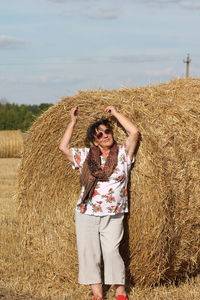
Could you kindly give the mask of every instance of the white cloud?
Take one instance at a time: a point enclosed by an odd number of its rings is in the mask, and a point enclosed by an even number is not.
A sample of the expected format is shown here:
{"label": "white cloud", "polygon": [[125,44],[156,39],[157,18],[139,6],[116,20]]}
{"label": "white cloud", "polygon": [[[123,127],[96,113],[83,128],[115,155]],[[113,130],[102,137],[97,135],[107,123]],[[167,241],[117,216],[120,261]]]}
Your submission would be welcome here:
{"label": "white cloud", "polygon": [[174,71],[173,68],[169,68],[171,67],[160,70],[145,70],[144,73],[146,75],[155,77],[166,76],[174,75]]}
{"label": "white cloud", "polygon": [[56,3],[64,3],[70,0],[48,0],[48,1]]}
{"label": "white cloud", "polygon": [[67,10],[62,12],[65,14],[81,14],[89,18],[89,19],[110,20],[118,18],[118,17],[121,13],[122,9],[120,7],[120,10],[114,2],[114,5],[110,5],[109,3],[103,1],[101,2],[97,0],[78,0],[74,1],[70,0],[47,0],[49,1],[58,4],[69,4],[64,6]]}
{"label": "white cloud", "polygon": [[153,54],[128,54],[126,55],[116,55],[111,57],[110,60],[111,62],[122,63],[139,63],[148,62],[163,61],[170,58],[170,55],[164,55],[166,54],[161,55]]}
{"label": "white cloud", "polygon": [[181,1],[180,5],[185,8],[190,9],[200,9],[200,3],[195,1]]}
{"label": "white cloud", "polygon": [[99,0],[47,0],[50,2],[57,3],[57,4],[68,3],[66,2],[77,4],[75,3],[84,2],[90,2],[88,1],[92,2],[96,2]]}
{"label": "white cloud", "polygon": [[103,9],[98,9],[98,11],[94,11],[92,12],[86,13],[86,17],[87,16],[91,19],[101,19],[108,20],[115,19],[119,17],[120,13],[119,9],[118,9],[115,7],[109,7],[111,8]]}
{"label": "white cloud", "polygon": [[178,3],[182,0],[129,0],[129,1],[141,3],[145,3],[149,5],[163,5],[171,3],[174,4],[174,3]]}
{"label": "white cloud", "polygon": [[169,4],[177,4],[182,7],[190,9],[200,9],[200,5],[199,0],[186,1],[184,0],[128,0],[132,2],[143,3],[150,5],[157,5],[161,6]]}
{"label": "white cloud", "polygon": [[181,0],[142,0],[142,2],[150,3],[155,4],[153,3],[163,4],[177,2]]}
{"label": "white cloud", "polygon": [[26,42],[24,40],[20,39],[10,36],[4,35],[0,35],[0,48],[3,49],[14,49],[18,47],[23,46]]}
{"label": "white cloud", "polygon": [[190,71],[190,75],[193,77],[199,78],[200,74],[200,66],[196,65],[198,66],[191,66]]}
{"label": "white cloud", "polygon": [[[127,2],[137,3],[141,3],[149,5],[163,6],[169,4],[177,4],[181,6],[182,7],[190,9],[200,9],[200,5],[199,0],[194,0],[190,1],[184,0],[126,0]],[[91,5],[95,3],[98,4],[100,4],[98,0],[47,0],[47,1],[58,4],[68,3],[76,5],[76,4],[80,3],[84,4],[88,4],[89,3]],[[106,18],[111,18],[110,19],[112,18],[112,14],[110,11],[111,16],[109,17],[109,11],[108,13],[107,11],[108,17]],[[103,17],[103,12],[99,12],[99,18],[101,18],[100,16],[102,15]],[[108,3],[104,2],[105,3],[101,3],[101,5],[108,5]],[[122,4],[125,4],[125,0],[122,0],[121,0]],[[120,3],[120,1],[118,1],[118,6]],[[106,11],[105,12],[105,19],[106,17]],[[98,13],[97,16],[96,18],[98,18]]]}
{"label": "white cloud", "polygon": [[84,80],[85,79],[80,76],[55,76],[43,74],[41,75],[32,76],[20,77],[17,76],[13,77],[2,77],[1,76],[0,81],[10,82],[8,83],[27,84],[64,84],[69,83],[71,84],[78,83]]}

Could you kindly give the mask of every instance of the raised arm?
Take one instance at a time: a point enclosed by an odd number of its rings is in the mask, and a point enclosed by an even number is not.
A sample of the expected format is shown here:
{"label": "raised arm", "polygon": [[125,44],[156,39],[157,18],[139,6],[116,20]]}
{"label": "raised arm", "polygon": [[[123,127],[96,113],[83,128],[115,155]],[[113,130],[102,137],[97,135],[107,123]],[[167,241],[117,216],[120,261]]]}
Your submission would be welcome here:
{"label": "raised arm", "polygon": [[117,111],[115,107],[111,106],[107,106],[109,107],[106,107],[105,111],[112,114],[119,122],[126,131],[128,135],[128,137],[126,140],[126,145],[130,159],[132,160],[138,141],[139,137],[139,131],[137,127],[126,117],[122,114]]}
{"label": "raised arm", "polygon": [[66,156],[69,161],[73,162],[72,151],[70,148],[70,143],[74,128],[77,121],[78,115],[78,107],[76,106],[77,107],[73,107],[70,112],[70,118],[71,118],[69,123],[63,136],[60,143],[59,148]]}

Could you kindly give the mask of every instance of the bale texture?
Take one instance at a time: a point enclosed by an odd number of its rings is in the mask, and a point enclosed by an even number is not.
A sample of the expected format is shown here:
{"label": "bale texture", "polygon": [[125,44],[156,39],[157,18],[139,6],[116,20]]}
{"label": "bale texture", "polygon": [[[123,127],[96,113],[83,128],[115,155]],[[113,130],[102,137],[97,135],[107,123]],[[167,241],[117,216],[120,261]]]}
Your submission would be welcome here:
{"label": "bale texture", "polygon": [[[71,168],[70,164],[59,150],[58,146],[69,119],[69,111],[75,104],[79,106],[79,119],[74,132],[71,145],[75,147],[84,147],[84,140],[87,127],[95,120],[107,116],[104,112],[104,108],[108,105],[113,105],[137,125],[141,134],[141,138],[134,166],[131,172],[129,190],[130,213],[125,219],[125,233],[121,249],[123,257],[127,266],[127,279],[139,285],[149,285],[156,284],[163,280],[171,281],[195,274],[200,271],[200,257],[199,253],[200,237],[199,196],[200,192],[199,175],[200,164],[199,153],[200,80],[191,78],[172,81],[168,83],[141,88],[114,90],[81,91],[76,96],[64,98],[38,118],[31,128],[25,143],[25,149],[21,167],[18,199],[23,235],[23,276],[28,276],[29,284],[42,291],[50,289],[61,292],[68,291],[77,284],[77,275],[78,267],[75,238],[74,223],[74,207],[80,191],[79,174]],[[127,135],[112,117],[115,138],[118,143],[122,143]]]}
{"label": "bale texture", "polygon": [[19,130],[3,130],[5,131],[0,131],[0,158],[18,158],[22,156],[23,148],[23,139],[22,132]]}

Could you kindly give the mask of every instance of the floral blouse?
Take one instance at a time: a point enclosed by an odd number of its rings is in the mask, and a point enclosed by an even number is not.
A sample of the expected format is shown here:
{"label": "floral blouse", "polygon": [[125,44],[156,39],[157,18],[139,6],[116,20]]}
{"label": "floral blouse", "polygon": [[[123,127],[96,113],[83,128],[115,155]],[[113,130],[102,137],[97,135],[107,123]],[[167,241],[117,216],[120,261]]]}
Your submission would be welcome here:
{"label": "floral blouse", "polygon": [[[80,196],[77,203],[76,210],[82,213],[90,215],[101,216],[110,215],[114,215],[118,213],[124,213],[128,212],[128,197],[127,188],[129,173],[131,166],[135,159],[135,158],[131,161],[129,157],[127,152],[126,145],[119,145],[118,159],[118,163],[112,174],[107,182],[98,181],[93,194],[92,198],[85,204],[80,205],[82,196],[84,192],[84,186],[82,186]],[[90,148],[71,148],[73,155],[73,162],[72,167],[75,169],[79,169],[80,173],[82,172],[83,164],[86,158]],[[106,160],[101,155],[101,164],[104,165]]]}

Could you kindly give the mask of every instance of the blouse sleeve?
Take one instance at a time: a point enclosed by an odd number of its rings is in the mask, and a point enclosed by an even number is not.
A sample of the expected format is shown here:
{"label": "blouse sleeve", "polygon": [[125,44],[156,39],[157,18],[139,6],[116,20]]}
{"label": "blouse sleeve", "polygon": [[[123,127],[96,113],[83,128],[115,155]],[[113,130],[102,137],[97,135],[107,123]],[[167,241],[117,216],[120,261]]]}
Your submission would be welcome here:
{"label": "blouse sleeve", "polygon": [[89,148],[71,148],[72,152],[73,159],[72,166],[73,169],[79,169],[81,170],[83,166],[85,160],[89,151]]}

